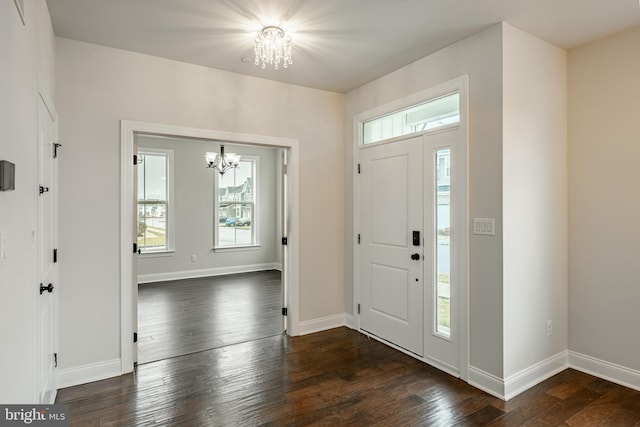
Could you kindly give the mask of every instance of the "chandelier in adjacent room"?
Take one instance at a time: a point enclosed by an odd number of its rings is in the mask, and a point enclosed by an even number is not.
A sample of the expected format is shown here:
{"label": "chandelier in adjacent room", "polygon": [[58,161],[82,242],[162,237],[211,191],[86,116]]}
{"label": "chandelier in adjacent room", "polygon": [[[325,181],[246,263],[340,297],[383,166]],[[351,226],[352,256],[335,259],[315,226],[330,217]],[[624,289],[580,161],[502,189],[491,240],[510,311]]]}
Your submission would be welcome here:
{"label": "chandelier in adjacent room", "polygon": [[224,149],[224,145],[220,145],[220,154],[213,152],[207,152],[205,156],[208,168],[215,168],[222,176],[228,170],[237,167],[240,161],[241,156],[239,154],[231,153],[225,154]]}
{"label": "chandelier in adjacent room", "polygon": [[263,70],[268,66],[273,66],[274,70],[278,70],[281,64],[285,69],[292,63],[291,50],[291,44],[292,38],[283,31],[280,27],[274,26],[265,26],[254,39],[255,45],[255,64],[260,65]]}

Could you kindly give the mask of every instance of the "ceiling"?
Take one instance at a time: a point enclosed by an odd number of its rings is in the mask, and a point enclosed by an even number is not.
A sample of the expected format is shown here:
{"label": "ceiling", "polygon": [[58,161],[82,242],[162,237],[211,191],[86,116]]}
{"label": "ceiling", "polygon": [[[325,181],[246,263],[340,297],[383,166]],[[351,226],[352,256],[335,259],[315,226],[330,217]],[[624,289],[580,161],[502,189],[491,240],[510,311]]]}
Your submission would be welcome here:
{"label": "ceiling", "polygon": [[[640,4],[635,0],[47,0],[55,33],[59,36],[288,83],[337,92],[347,92],[502,20],[564,49],[570,49],[597,39],[640,25]],[[293,63],[288,69],[264,70],[253,64],[253,38],[264,25],[279,25],[293,36]]]}

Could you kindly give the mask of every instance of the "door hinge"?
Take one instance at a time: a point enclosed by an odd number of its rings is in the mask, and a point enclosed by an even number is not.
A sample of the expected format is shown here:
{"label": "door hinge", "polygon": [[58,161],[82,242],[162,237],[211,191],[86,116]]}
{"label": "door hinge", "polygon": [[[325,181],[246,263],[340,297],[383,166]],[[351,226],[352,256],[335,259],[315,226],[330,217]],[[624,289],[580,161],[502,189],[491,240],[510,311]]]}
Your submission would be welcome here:
{"label": "door hinge", "polygon": [[359,303],[357,305],[357,312],[359,315],[361,311],[361,307]]}
{"label": "door hinge", "polygon": [[357,173],[360,174],[361,172],[361,167],[360,163],[358,163],[357,168]]}
{"label": "door hinge", "polygon": [[53,263],[57,263],[58,261],[58,249],[53,249]]}
{"label": "door hinge", "polygon": [[285,175],[287,174],[287,164],[283,164],[282,167],[282,174]]}
{"label": "door hinge", "polygon": [[361,236],[359,233],[357,236],[357,243],[360,244],[361,242]]}
{"label": "door hinge", "polygon": [[53,354],[54,362],[54,368],[57,368],[58,366],[58,357],[57,353],[55,353]]}
{"label": "door hinge", "polygon": [[134,332],[133,335],[133,342],[136,343],[138,342],[138,336],[137,332]]}
{"label": "door hinge", "polygon": [[138,156],[134,154],[133,157],[133,165],[138,165]]}
{"label": "door hinge", "polygon": [[283,307],[282,310],[282,314],[283,316],[287,316],[288,314],[288,309],[287,307]]}
{"label": "door hinge", "polygon": [[133,253],[137,253],[138,252],[138,248],[137,243],[133,243]]}
{"label": "door hinge", "polygon": [[282,245],[286,245],[284,246],[288,245],[288,238],[286,237],[282,237]]}
{"label": "door hinge", "polygon": [[63,146],[61,145],[63,144],[55,143],[53,145],[53,158],[57,158],[58,156],[58,148]]}

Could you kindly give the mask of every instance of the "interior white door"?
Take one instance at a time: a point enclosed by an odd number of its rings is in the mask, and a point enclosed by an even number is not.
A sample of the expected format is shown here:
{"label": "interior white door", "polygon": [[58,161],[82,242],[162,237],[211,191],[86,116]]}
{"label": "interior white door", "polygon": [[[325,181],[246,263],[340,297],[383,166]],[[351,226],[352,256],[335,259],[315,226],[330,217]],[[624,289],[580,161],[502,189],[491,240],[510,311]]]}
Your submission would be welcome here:
{"label": "interior white door", "polygon": [[[279,149],[280,152],[282,165],[280,185],[280,229],[282,238],[287,240],[289,223],[288,206],[288,188],[289,184],[287,166],[287,157],[288,153],[286,149]],[[281,249],[281,302],[283,307],[288,309],[289,303],[287,300],[288,292],[288,265],[286,261],[288,258],[288,245],[282,240]],[[287,331],[287,316],[283,316],[282,320],[283,324],[283,331]]]}
{"label": "interior white door", "polygon": [[138,240],[141,233],[139,229],[140,225],[139,221],[138,204],[139,187],[138,176],[138,166],[141,162],[138,152],[138,146],[137,141],[134,141],[133,148],[134,161],[132,170],[133,186],[132,196],[133,200],[132,203],[133,209],[131,213],[134,226],[132,228],[132,240],[135,244],[135,250],[132,256],[131,283],[134,284],[132,292],[132,323],[134,336],[132,350],[133,363],[136,364],[138,361],[138,283],[138,256],[141,252],[140,247],[142,242]]}
{"label": "interior white door", "polygon": [[57,163],[54,155],[57,151],[55,136],[55,122],[43,100],[39,96],[38,107],[39,138],[37,150],[38,160],[37,165],[39,188],[37,199],[37,225],[36,229],[37,273],[39,288],[34,287],[34,291],[38,292],[36,307],[36,386],[38,402],[44,404],[53,403],[57,388],[55,370],[57,363],[57,310],[58,280],[57,253],[53,253],[57,246]]}
{"label": "interior white door", "polygon": [[422,237],[423,221],[423,137],[418,137],[392,143],[370,146],[363,146],[360,150],[360,249],[359,253],[360,301],[360,329],[416,354],[423,355],[424,320],[423,257]]}

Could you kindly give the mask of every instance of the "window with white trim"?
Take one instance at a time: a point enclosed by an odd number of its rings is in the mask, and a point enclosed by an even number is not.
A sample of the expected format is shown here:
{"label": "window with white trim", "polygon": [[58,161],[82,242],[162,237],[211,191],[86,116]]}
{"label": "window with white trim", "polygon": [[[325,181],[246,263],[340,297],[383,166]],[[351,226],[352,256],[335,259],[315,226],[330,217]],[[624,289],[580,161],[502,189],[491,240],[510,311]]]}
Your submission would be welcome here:
{"label": "window with white trim", "polygon": [[172,250],[173,238],[171,195],[171,185],[173,161],[173,150],[168,150],[153,148],[141,147],[138,151],[138,185],[137,214],[138,218],[137,231],[137,243],[141,253],[165,252]]}
{"label": "window with white trim", "polygon": [[256,234],[257,206],[257,184],[256,180],[258,167],[258,158],[243,155],[237,167],[229,170],[222,175],[216,173],[216,184],[215,207],[214,212],[218,213],[215,219],[215,249],[252,247],[258,245]]}
{"label": "window with white trim", "polygon": [[368,144],[396,137],[424,131],[460,122],[460,97],[459,92],[450,94],[379,117],[362,122],[362,144]]}

